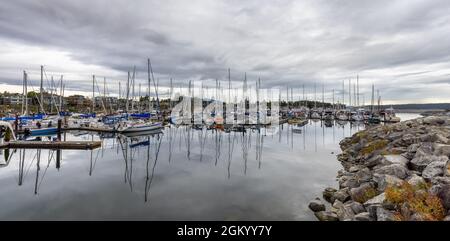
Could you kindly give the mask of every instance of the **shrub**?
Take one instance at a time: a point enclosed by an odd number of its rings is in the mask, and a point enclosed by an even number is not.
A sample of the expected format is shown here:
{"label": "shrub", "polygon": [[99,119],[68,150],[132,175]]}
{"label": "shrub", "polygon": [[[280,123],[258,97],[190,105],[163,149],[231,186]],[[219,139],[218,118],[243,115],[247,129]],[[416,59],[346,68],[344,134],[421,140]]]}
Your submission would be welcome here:
{"label": "shrub", "polygon": [[392,186],[388,186],[385,191],[386,199],[389,202],[399,207],[404,203],[408,204],[411,210],[412,211],[419,214],[426,220],[442,220],[445,216],[445,209],[442,204],[441,200],[436,196],[428,193],[429,184],[425,183],[416,185],[418,186],[414,186],[404,181],[400,187]]}

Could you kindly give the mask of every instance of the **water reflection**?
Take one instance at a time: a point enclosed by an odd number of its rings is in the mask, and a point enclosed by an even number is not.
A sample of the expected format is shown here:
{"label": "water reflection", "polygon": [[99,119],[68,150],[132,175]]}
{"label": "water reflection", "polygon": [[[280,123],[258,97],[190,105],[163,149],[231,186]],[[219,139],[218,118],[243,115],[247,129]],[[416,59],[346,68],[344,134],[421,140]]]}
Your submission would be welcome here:
{"label": "water reflection", "polygon": [[[64,138],[71,140],[99,140],[103,142],[102,148],[90,151],[58,150],[3,150],[4,161],[0,163],[1,199],[0,219],[53,219],[57,218],[74,219],[185,219],[206,220],[303,219],[313,219],[306,206],[309,200],[320,194],[323,187],[335,185],[335,174],[340,167],[333,153],[339,153],[339,140],[367,127],[362,124],[339,121],[310,121],[301,125],[282,125],[278,134],[272,137],[265,128],[257,128],[227,132],[217,129],[196,128],[185,126],[174,126],[166,128],[163,132],[132,136],[99,135],[94,133],[69,132]],[[36,208],[48,203],[52,199],[52,213]],[[30,199],[30,190],[35,197]]]}

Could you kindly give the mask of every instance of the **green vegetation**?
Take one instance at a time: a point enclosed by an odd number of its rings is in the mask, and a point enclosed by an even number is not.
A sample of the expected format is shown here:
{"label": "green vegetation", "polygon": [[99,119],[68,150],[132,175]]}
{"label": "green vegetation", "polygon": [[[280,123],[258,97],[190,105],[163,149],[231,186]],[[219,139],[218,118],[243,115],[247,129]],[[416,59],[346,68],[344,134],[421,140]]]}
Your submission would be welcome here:
{"label": "green vegetation", "polygon": [[[406,204],[412,212],[420,214],[425,220],[431,221],[442,220],[445,216],[445,209],[443,206],[441,200],[437,196],[429,194],[428,190],[430,185],[425,183],[422,183],[416,186],[411,185],[407,182],[403,182],[401,186],[390,186],[386,188],[385,192],[386,196],[386,200],[390,203],[395,204],[398,210],[402,205]],[[402,221],[406,218],[401,215],[401,214],[397,212]]]}
{"label": "green vegetation", "polygon": [[363,148],[362,147],[361,153],[364,155],[369,154],[375,151],[384,149],[388,144],[388,141],[386,140],[375,140]]}

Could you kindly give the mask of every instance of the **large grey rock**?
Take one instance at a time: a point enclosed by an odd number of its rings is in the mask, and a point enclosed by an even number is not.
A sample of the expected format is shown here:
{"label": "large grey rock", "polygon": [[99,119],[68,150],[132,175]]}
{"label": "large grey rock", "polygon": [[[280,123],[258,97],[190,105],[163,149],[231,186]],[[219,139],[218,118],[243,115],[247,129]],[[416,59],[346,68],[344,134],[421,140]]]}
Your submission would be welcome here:
{"label": "large grey rock", "polygon": [[415,213],[413,214],[409,217],[408,221],[425,221],[424,217],[420,214],[419,213]]}
{"label": "large grey rock", "polygon": [[358,214],[357,213],[354,217],[354,220],[357,221],[370,221],[372,220],[370,216],[369,212],[363,212]]}
{"label": "large grey rock", "polygon": [[441,199],[443,207],[444,206],[448,211],[450,208],[450,185],[442,185],[442,189],[441,187],[440,190],[438,190],[437,196]]}
{"label": "large grey rock", "polygon": [[352,212],[353,210],[353,213],[358,214],[366,211],[364,207],[361,203],[354,201],[350,201],[344,204],[344,206],[351,208]]}
{"label": "large grey rock", "polygon": [[338,200],[342,202],[345,202],[350,199],[349,190],[349,188],[344,188],[337,191],[333,194],[332,200]]}
{"label": "large grey rock", "polygon": [[445,117],[437,116],[430,116],[423,119],[423,124],[432,125],[442,125],[446,123],[446,121]]}
{"label": "large grey rock", "polygon": [[422,155],[417,156],[417,153],[415,158],[411,160],[410,164],[412,169],[418,171],[423,172],[423,171],[430,163],[435,162],[442,161],[440,162],[445,162],[449,160],[447,156],[442,156],[444,155],[439,156],[433,155]]}
{"label": "large grey rock", "polygon": [[381,155],[376,155],[370,158],[365,161],[364,165],[369,168],[372,168],[376,166],[388,165],[390,163],[386,161],[386,159]]}
{"label": "large grey rock", "polygon": [[444,221],[450,221],[450,215],[446,216],[443,220]]}
{"label": "large grey rock", "polygon": [[409,174],[409,172],[407,168],[399,164],[390,164],[392,165],[384,166],[376,170],[375,169],[375,173],[381,174],[385,174],[395,176],[401,179],[405,179]]}
{"label": "large grey rock", "polygon": [[360,184],[356,177],[342,176],[344,177],[339,178],[339,180],[338,180],[340,188],[347,188],[345,187],[351,188],[358,187]]}
{"label": "large grey rock", "polygon": [[444,174],[445,176],[450,177],[450,161],[448,161],[444,169]]}
{"label": "large grey rock", "polygon": [[371,198],[373,197],[367,196],[373,194],[374,190],[375,192],[373,185],[370,183],[365,183],[360,186],[355,188],[350,189],[350,195],[352,200],[360,202],[364,202]]}
{"label": "large grey rock", "polygon": [[403,153],[402,156],[403,156],[409,160],[413,159],[419,146],[421,145],[417,143],[414,144],[410,145],[407,149],[406,153]]}
{"label": "large grey rock", "polygon": [[369,213],[371,218],[376,220],[377,214],[376,214],[378,207],[382,207],[382,205],[385,201],[386,200],[385,195],[385,193],[383,193],[369,200],[363,204],[365,208]]}
{"label": "large grey rock", "polygon": [[434,147],[434,154],[439,156],[442,155],[449,157],[450,157],[450,145],[439,144],[435,144]]}
{"label": "large grey rock", "polygon": [[326,209],[325,204],[319,199],[314,199],[316,200],[312,200],[309,204],[308,207],[314,212],[325,211]]}
{"label": "large grey rock", "polygon": [[327,187],[323,192],[323,197],[327,202],[332,203],[334,202],[334,194],[337,190],[333,188],[329,187]]}
{"label": "large grey rock", "polygon": [[403,156],[401,155],[386,155],[384,156],[387,161],[392,164],[398,164],[402,165],[406,167],[409,162],[409,160]]}
{"label": "large grey rock", "polygon": [[449,143],[449,139],[444,136],[443,135],[439,133],[435,133],[433,136],[433,142],[438,143],[445,144]]}
{"label": "large grey rock", "polygon": [[358,171],[355,176],[359,184],[360,183],[369,182],[372,178],[372,172],[366,167],[367,168],[363,168]]}
{"label": "large grey rock", "polygon": [[338,217],[340,221],[347,221],[351,220],[354,216],[354,213],[351,207],[344,205],[341,201],[337,200],[336,200],[332,207],[332,211],[337,214]]}
{"label": "large grey rock", "polygon": [[406,181],[410,184],[414,186],[422,185],[426,183],[423,177],[419,176],[415,174],[414,174]]}
{"label": "large grey rock", "polygon": [[394,214],[394,213],[383,208],[378,206],[376,214],[377,216],[377,221],[398,221],[398,220]]}
{"label": "large grey rock", "polygon": [[374,180],[377,184],[377,190],[381,192],[385,192],[383,191],[389,186],[398,186],[402,185],[403,181],[403,180],[395,176],[384,174],[375,174],[374,176]]}
{"label": "large grey rock", "polygon": [[444,169],[446,166],[448,160],[446,161],[437,161],[433,162],[428,165],[427,166],[422,173],[422,177],[426,180],[430,180],[435,177],[440,176],[442,176],[444,173]]}
{"label": "large grey rock", "polygon": [[318,220],[321,221],[339,221],[338,215],[330,211],[319,211],[321,212],[316,212],[314,213]]}
{"label": "large grey rock", "polygon": [[365,208],[366,207],[373,205],[378,205],[376,204],[381,205],[386,199],[384,191],[383,193],[382,193],[375,197],[367,201],[363,204]]}

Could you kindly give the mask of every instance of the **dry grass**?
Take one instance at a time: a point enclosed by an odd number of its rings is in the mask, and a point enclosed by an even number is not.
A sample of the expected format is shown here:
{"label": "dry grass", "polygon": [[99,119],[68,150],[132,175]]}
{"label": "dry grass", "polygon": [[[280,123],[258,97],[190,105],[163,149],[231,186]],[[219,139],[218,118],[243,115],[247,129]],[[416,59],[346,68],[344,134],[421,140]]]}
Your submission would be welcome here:
{"label": "dry grass", "polygon": [[387,201],[394,204],[398,207],[405,203],[409,206],[411,211],[419,214],[426,220],[432,221],[441,220],[445,217],[445,209],[442,204],[441,200],[436,196],[432,195],[428,193],[429,184],[421,184],[414,186],[404,181],[400,187],[390,186],[386,188],[385,192]]}

